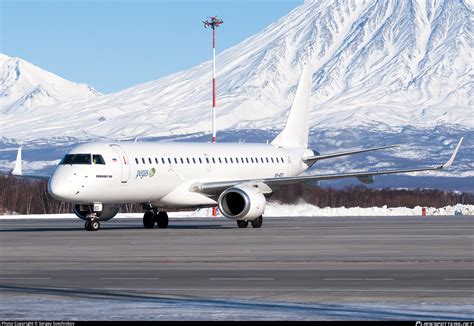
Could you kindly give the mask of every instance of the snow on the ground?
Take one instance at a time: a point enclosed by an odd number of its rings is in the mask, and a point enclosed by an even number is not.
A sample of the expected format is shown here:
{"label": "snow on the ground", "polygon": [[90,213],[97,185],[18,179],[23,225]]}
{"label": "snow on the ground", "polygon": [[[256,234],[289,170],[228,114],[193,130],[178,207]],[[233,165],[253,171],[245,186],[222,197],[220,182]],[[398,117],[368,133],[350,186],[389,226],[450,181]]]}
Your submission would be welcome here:
{"label": "snow on the ground", "polygon": [[[390,208],[386,206],[380,207],[368,207],[370,208],[352,207],[347,208],[343,207],[334,208],[328,207],[322,208],[306,203],[302,202],[296,205],[290,205],[275,203],[271,203],[266,207],[265,216],[349,216],[412,216],[421,215],[422,211],[422,206],[417,206],[413,208],[401,207],[396,207]],[[453,206],[448,206],[440,208],[426,207],[426,215],[454,215],[456,211],[461,213],[463,215],[474,215],[474,205],[461,205],[460,204]]]}
{"label": "snow on the ground", "polygon": [[[344,207],[333,208],[329,207],[321,208],[304,202],[294,205],[271,202],[267,204],[264,217],[295,216],[306,216],[310,217],[327,216],[331,216],[335,217],[342,216],[418,216],[422,215],[422,207],[418,206],[414,208],[400,207],[390,208],[386,206],[380,207],[371,207],[367,208],[355,207],[348,208]],[[440,208],[426,207],[426,215],[453,215],[457,214],[466,215],[474,215],[474,205],[464,205],[459,204],[452,206],[448,206]],[[16,219],[48,219],[77,218],[75,214],[35,214],[23,215],[12,214],[5,215],[1,218]],[[212,209],[206,208],[204,209],[198,209],[194,211],[172,212],[168,213],[170,218],[187,218],[212,217]],[[143,218],[143,213],[119,213],[115,218]],[[218,216],[223,217],[219,212]]]}
{"label": "snow on the ground", "polygon": [[204,299],[194,298],[177,298],[134,296],[128,297],[122,294],[119,301],[114,295],[93,298],[89,295],[55,298],[47,296],[33,298],[21,296],[6,299],[0,298],[0,315],[7,320],[30,319],[56,320],[60,319],[87,320],[103,320],[105,317],[110,320],[355,320],[472,320],[473,304],[455,304],[443,303],[431,304],[407,302],[395,303],[363,303],[359,304],[326,302],[309,304],[255,300]]}

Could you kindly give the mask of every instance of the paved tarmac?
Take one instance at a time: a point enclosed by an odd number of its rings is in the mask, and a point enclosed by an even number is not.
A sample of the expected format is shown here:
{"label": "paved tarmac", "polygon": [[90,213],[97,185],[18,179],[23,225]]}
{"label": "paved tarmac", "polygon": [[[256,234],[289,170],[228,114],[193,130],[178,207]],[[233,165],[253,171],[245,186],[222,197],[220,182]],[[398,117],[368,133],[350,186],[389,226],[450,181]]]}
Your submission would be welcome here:
{"label": "paved tarmac", "polygon": [[[474,217],[464,216],[418,217],[266,217],[262,229],[238,229],[234,221],[218,218],[170,219],[169,229],[143,229],[141,219],[116,219],[102,223],[102,229],[96,232],[83,231],[83,222],[78,219],[12,220],[0,218],[0,294],[3,301],[12,303],[40,298],[44,300],[99,299],[119,299],[137,301],[155,298],[189,300],[244,300],[248,302],[274,302],[314,304],[327,303],[345,304],[390,303],[449,305],[461,307],[474,304]],[[10,314],[3,310],[3,317],[28,317],[24,310],[15,311]]]}

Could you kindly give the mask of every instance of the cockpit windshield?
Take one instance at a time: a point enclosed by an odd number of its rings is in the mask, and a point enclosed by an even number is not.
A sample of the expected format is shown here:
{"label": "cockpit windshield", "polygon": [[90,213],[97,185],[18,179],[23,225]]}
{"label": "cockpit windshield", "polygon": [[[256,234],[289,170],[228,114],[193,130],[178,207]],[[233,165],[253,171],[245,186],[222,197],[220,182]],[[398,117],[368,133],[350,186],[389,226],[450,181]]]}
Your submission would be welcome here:
{"label": "cockpit windshield", "polygon": [[62,160],[61,160],[60,164],[91,164],[91,154],[66,154]]}
{"label": "cockpit windshield", "polygon": [[98,164],[105,165],[105,162],[102,156],[103,155],[93,154],[93,162],[94,164]]}

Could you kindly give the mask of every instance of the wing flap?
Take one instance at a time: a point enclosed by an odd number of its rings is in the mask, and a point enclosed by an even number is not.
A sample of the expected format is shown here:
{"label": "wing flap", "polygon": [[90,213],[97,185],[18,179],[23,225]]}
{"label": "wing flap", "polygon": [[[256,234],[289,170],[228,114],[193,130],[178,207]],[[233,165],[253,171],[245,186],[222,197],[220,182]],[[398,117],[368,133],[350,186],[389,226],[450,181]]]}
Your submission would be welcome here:
{"label": "wing flap", "polygon": [[18,177],[35,179],[48,180],[50,177],[50,175],[29,174],[23,174],[22,165],[22,148],[20,147],[19,146],[18,150],[14,168],[11,173],[12,176]]}

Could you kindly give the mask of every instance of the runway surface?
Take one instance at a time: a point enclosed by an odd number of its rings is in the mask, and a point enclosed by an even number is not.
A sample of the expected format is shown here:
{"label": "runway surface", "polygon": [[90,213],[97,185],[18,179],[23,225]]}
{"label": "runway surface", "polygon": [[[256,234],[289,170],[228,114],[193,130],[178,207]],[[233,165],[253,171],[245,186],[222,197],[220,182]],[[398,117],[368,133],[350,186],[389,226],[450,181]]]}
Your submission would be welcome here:
{"label": "runway surface", "polygon": [[86,232],[80,219],[18,220],[0,219],[0,319],[233,319],[346,319],[474,319],[474,218],[467,216],[421,217],[278,217],[265,218],[263,229],[238,229],[234,221],[218,218],[171,219],[169,229],[143,229],[141,219],[118,219],[103,223],[99,232]]}

